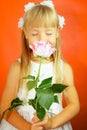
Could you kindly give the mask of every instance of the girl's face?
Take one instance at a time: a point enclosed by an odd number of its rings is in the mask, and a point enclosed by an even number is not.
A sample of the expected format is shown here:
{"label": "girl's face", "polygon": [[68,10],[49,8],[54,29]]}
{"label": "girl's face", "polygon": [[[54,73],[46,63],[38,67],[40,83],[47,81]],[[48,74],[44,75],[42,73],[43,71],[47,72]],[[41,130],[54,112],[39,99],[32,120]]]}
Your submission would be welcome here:
{"label": "girl's face", "polygon": [[29,43],[29,45],[31,45],[36,41],[42,41],[40,40],[46,41],[51,43],[54,48],[56,43],[56,39],[58,36],[59,32],[58,28],[54,27],[47,27],[49,28],[45,27],[35,27],[31,29],[30,29],[26,32],[25,33],[27,39]]}

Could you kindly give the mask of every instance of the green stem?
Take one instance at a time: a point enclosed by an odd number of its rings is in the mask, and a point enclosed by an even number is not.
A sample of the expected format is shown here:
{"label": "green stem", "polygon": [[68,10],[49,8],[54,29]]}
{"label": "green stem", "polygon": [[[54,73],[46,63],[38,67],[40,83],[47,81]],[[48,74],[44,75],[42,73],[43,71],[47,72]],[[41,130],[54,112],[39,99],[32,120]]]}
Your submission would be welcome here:
{"label": "green stem", "polygon": [[0,125],[3,118],[4,118],[5,114],[9,109],[8,107],[2,114],[1,120],[0,121]]}
{"label": "green stem", "polygon": [[40,62],[38,70],[38,73],[36,78],[37,84],[39,82],[40,72],[41,66],[43,59],[44,58],[40,58]]}
{"label": "green stem", "polygon": [[36,105],[35,106],[37,111],[38,100],[36,98]]}

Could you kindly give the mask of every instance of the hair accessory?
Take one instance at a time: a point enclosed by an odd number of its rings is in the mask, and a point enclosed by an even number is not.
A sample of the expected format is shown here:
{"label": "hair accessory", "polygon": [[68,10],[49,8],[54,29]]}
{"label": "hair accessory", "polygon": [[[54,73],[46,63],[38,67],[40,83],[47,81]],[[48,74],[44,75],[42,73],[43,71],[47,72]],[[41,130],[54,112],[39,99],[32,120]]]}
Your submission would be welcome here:
{"label": "hair accessory", "polygon": [[[51,8],[54,8],[54,5],[52,1],[50,0],[45,0],[42,2],[38,4],[43,5],[45,5]],[[33,7],[37,5],[36,4],[32,2],[30,2],[24,6],[24,9],[25,13]],[[59,23],[61,29],[62,29],[64,24],[65,24],[65,18],[62,16],[58,15]],[[22,28],[24,24],[24,20],[22,16],[19,20],[18,24],[18,28],[22,29]]]}
{"label": "hair accessory", "polygon": [[50,0],[46,0],[44,1],[39,4],[44,5],[45,5],[51,8],[54,8],[54,5],[52,1]]}
{"label": "hair accessory", "polygon": [[59,24],[62,30],[64,23],[65,25],[65,18],[62,16],[58,15],[59,23]]}
{"label": "hair accessory", "polygon": [[35,3],[32,3],[30,2],[24,6],[24,11],[26,12],[31,9],[31,8],[35,6]]}
{"label": "hair accessory", "polygon": [[23,25],[24,25],[24,21],[23,17],[21,17],[18,22],[18,28],[22,29]]}

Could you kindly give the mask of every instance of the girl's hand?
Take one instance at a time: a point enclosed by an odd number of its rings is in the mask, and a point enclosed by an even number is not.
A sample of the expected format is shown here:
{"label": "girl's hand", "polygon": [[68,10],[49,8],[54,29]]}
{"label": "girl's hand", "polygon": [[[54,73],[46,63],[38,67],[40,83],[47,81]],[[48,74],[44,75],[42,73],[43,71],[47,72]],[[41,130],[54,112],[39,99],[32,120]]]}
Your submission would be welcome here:
{"label": "girl's hand", "polygon": [[41,127],[39,126],[43,127],[43,130],[48,130],[50,125],[49,124],[49,118],[47,113],[42,121],[39,120],[35,112],[34,114],[34,118],[33,116],[32,122],[33,126],[37,126]]}
{"label": "girl's hand", "polygon": [[36,124],[32,124],[31,126],[31,130],[45,130],[43,126],[40,126]]}

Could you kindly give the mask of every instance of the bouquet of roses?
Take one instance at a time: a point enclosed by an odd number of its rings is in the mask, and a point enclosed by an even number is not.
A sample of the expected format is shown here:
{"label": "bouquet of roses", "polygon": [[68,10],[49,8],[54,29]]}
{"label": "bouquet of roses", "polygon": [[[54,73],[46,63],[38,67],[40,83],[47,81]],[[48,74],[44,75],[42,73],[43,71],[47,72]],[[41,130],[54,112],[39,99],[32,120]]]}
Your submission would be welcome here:
{"label": "bouquet of roses", "polygon": [[[57,97],[56,93],[61,93],[67,86],[63,84],[52,84],[52,77],[49,77],[45,79],[38,85],[39,80],[40,76],[40,73],[41,65],[45,59],[46,61],[48,57],[49,58],[53,53],[54,51],[55,53],[56,49],[52,47],[52,45],[48,42],[42,41],[38,41],[36,42],[32,45],[28,46],[32,49],[34,55],[38,57],[40,60],[39,68],[38,69],[38,73],[36,77],[32,75],[29,75],[25,77],[22,78],[26,80],[27,80],[26,86],[28,91],[32,90],[30,89],[35,89],[36,95],[35,93],[35,98],[33,99],[29,99],[28,104],[33,106],[32,107],[36,110],[37,117],[41,120],[45,117],[46,111],[49,110],[50,107],[53,102],[57,102],[58,104],[58,95]],[[21,101],[19,97],[18,97],[11,102],[11,106],[3,112],[2,118],[3,118],[6,111],[9,110],[13,110],[15,108],[20,105],[23,105],[24,101],[22,99]]]}

